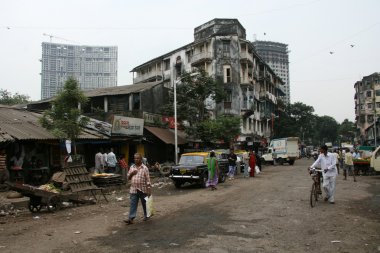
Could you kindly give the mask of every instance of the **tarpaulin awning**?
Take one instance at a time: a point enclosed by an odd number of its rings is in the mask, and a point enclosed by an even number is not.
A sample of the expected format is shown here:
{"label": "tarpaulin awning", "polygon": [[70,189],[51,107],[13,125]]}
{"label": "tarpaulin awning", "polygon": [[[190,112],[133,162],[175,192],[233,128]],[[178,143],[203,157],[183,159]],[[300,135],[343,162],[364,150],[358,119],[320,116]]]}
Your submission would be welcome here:
{"label": "tarpaulin awning", "polygon": [[[147,130],[167,144],[175,144],[175,139],[174,130],[163,128],[155,127],[145,126],[146,131]],[[180,145],[187,143],[186,139],[180,136],[182,135],[181,131],[177,131],[177,144]]]}

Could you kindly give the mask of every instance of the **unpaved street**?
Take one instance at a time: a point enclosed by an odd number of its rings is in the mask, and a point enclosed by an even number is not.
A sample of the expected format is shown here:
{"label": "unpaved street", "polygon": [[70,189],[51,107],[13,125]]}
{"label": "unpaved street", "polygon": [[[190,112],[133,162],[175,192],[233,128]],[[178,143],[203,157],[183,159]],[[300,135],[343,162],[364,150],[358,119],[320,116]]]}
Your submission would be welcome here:
{"label": "unpaved street", "polygon": [[44,211],[36,215],[25,211],[16,217],[10,216],[0,217],[0,252],[142,252],[356,252],[380,252],[380,176],[358,177],[358,182],[354,183],[351,177],[345,182],[340,174],[337,181],[336,205],[320,201],[314,209],[309,206],[309,195],[311,180],[305,169],[313,160],[297,160],[294,166],[265,166],[263,173],[254,178],[245,179],[240,175],[234,180],[218,185],[218,190],[212,191],[191,186],[187,186],[179,190],[170,184],[155,185],[154,192],[156,213],[151,220],[144,222],[139,217],[134,225],[125,225],[123,221],[128,213],[129,205],[126,192],[115,192],[108,195],[109,203],[65,208],[53,214]]}

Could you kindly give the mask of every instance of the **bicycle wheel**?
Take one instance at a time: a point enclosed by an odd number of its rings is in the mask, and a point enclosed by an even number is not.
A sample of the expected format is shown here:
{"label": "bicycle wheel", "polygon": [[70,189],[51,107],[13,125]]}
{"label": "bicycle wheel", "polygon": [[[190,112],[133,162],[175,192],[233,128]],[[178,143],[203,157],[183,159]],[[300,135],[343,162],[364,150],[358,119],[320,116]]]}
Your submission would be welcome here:
{"label": "bicycle wheel", "polygon": [[311,207],[314,207],[316,204],[317,199],[318,195],[315,183],[313,183],[312,186],[310,196],[310,203]]}

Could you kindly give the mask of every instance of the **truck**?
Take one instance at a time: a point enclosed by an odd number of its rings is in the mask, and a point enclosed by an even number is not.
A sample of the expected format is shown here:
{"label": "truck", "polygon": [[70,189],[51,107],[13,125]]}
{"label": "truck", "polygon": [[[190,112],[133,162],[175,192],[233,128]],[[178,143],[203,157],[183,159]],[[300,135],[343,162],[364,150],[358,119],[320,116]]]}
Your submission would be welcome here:
{"label": "truck", "polygon": [[266,153],[262,155],[262,162],[267,163],[275,164],[276,163],[281,165],[285,163],[290,163],[288,164],[293,165],[295,161],[299,156],[300,155],[299,150],[299,138],[297,137],[285,137],[287,138],[272,139]]}
{"label": "truck", "polygon": [[375,174],[380,172],[380,146],[373,151],[371,156],[370,161],[369,169],[371,173]]}

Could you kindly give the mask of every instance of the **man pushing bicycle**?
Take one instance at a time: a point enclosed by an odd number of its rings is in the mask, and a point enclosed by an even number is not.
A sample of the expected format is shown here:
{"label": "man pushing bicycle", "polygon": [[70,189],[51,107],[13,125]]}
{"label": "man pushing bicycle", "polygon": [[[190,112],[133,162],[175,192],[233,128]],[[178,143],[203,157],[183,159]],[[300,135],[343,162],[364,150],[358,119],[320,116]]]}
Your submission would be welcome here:
{"label": "man pushing bicycle", "polygon": [[327,152],[327,146],[323,144],[320,148],[320,154],[315,162],[310,166],[309,170],[311,170],[317,167],[321,168],[322,172],[323,182],[323,187],[325,191],[326,194],[325,201],[329,201],[330,205],[335,203],[334,194],[335,196],[336,180],[337,172],[335,155],[329,152]]}

